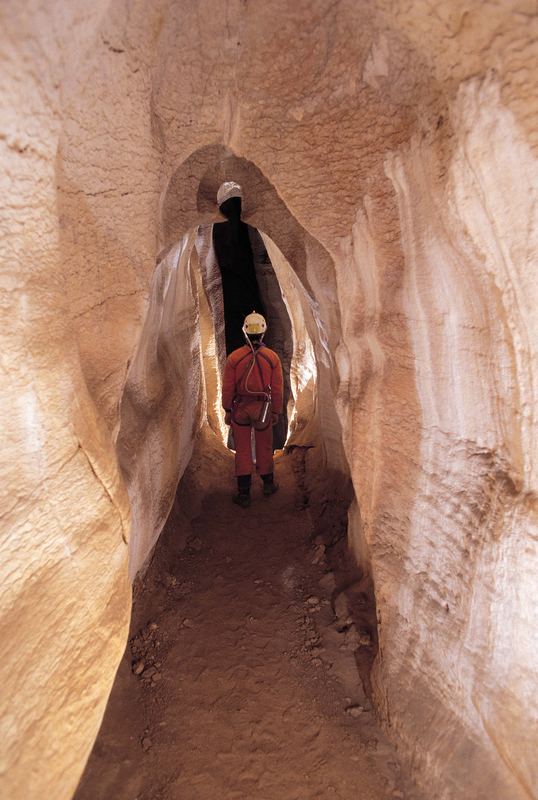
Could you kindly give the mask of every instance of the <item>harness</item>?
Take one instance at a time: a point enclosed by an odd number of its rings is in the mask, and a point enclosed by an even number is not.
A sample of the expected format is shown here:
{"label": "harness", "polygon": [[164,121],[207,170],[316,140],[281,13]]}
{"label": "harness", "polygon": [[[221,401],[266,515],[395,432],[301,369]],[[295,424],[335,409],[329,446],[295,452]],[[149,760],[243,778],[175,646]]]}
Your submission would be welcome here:
{"label": "harness", "polygon": [[[235,423],[241,426],[251,426],[258,430],[263,430],[269,426],[271,419],[269,415],[269,411],[271,407],[272,399],[270,386],[266,386],[265,390],[261,391],[251,391],[248,387],[248,382],[255,366],[256,366],[261,385],[263,382],[263,377],[259,363],[257,358],[258,354],[262,356],[272,368],[271,362],[260,352],[259,347],[256,351],[251,343],[252,355],[252,361],[249,367],[244,380],[244,391],[236,393],[232,403],[232,418]],[[242,400],[249,400],[262,403],[261,407],[258,414],[254,416],[242,409],[244,416],[248,418],[248,422],[242,422],[238,421],[236,411]]]}

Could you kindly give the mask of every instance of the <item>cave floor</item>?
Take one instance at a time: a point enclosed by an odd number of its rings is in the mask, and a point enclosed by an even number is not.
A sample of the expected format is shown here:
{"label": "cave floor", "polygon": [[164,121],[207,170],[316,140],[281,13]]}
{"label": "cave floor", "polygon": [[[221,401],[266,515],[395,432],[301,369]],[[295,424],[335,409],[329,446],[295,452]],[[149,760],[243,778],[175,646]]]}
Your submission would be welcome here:
{"label": "cave floor", "polygon": [[76,795],[76,800],[277,800],[412,798],[394,752],[378,726],[360,685],[353,648],[335,628],[330,602],[331,576],[311,535],[311,520],[302,503],[291,456],[280,456],[277,473],[282,489],[271,498],[263,498],[256,481],[251,508],[245,510],[230,503],[229,480],[221,476],[203,501],[201,514],[193,520],[185,549],[178,548],[179,537],[163,536],[134,607],[131,637],[114,686],[101,730]]}

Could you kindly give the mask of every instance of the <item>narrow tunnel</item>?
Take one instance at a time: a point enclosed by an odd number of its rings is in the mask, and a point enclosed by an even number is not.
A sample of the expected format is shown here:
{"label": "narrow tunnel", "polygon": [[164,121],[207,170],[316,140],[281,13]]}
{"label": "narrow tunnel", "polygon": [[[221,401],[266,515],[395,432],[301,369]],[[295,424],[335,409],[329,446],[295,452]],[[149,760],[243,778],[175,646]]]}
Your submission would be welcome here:
{"label": "narrow tunnel", "polygon": [[[433,9],[405,2],[245,0],[101,0],[94,4],[8,0],[0,9],[5,112],[0,123],[2,208],[3,416],[0,617],[4,646],[0,670],[0,795],[11,798],[168,800],[222,798],[524,800],[536,797],[536,632],[538,369],[536,50],[538,18],[533,2],[443,0]],[[234,342],[224,315],[228,229],[216,206],[217,189],[229,179],[243,187],[241,246],[287,375],[288,415],[274,437],[279,492],[264,498],[256,478],[249,509],[233,506],[233,457],[220,399],[223,361]]]}
{"label": "narrow tunnel", "polygon": [[[218,222],[194,227],[160,257],[142,337],[126,380],[118,444],[125,459],[138,466],[143,458],[125,446],[144,422],[155,419],[155,400],[143,386],[145,378],[151,387],[161,375],[162,395],[178,395],[172,375],[200,382],[201,428],[160,539],[139,575],[130,640],[95,747],[76,798],[182,797],[195,790],[199,797],[326,795],[343,788],[349,798],[366,787],[370,797],[397,796],[406,780],[400,773],[398,760],[373,718],[369,671],[377,650],[377,636],[374,593],[366,567],[349,558],[346,547],[347,511],[352,494],[350,474],[321,469],[327,462],[322,431],[317,423],[320,407],[316,353],[322,351],[323,329],[315,316],[313,300],[280,249],[268,236],[241,222],[244,240]],[[253,303],[268,317],[267,341],[282,357],[291,427],[276,431],[276,468],[281,497],[263,501],[257,486],[249,513],[230,507],[232,467],[222,445],[234,446],[225,433],[220,392],[224,359],[243,342],[242,320]],[[332,741],[342,730],[359,741],[367,753],[359,770],[353,746],[336,758]],[[139,505],[149,478],[131,471],[126,460],[123,468],[132,494],[131,507]],[[253,164],[227,154],[226,168],[240,170],[249,186],[262,177]],[[191,305],[199,327],[190,326],[191,343],[178,336]],[[178,370],[177,346],[195,359],[189,370],[186,360]],[[203,176],[209,188],[219,174],[218,161]],[[133,769],[140,748],[152,759],[141,769]],[[305,754],[305,736],[320,741]],[[138,550],[136,516],[133,527],[133,552]],[[315,761],[333,763],[319,774]],[[231,278],[221,268],[235,260]],[[185,633],[193,633],[190,653]],[[191,288],[184,296],[178,283]],[[313,486],[308,472],[319,475]],[[376,747],[367,745],[375,735]]]}
{"label": "narrow tunnel", "polygon": [[[320,452],[319,462],[334,471],[347,472],[346,461],[329,436],[338,425],[334,404],[329,401],[330,360],[325,322],[321,321],[310,287],[303,283],[306,275],[306,247],[312,248],[316,257],[330,264],[331,258],[300,226],[276,195],[275,189],[252,162],[236,156],[222,146],[202,149],[192,154],[172,175],[162,207],[163,240],[177,240],[161,249],[153,278],[149,304],[141,334],[124,383],[117,446],[119,461],[127,484],[133,518],[130,551],[132,579],[149,558],[174,500],[177,482],[189,463],[197,433],[207,425],[220,441],[231,446],[221,401],[221,381],[228,349],[223,284],[214,245],[214,231],[223,218],[215,202],[223,170],[241,179],[245,198],[245,216],[259,221],[259,228],[249,225],[247,234],[252,245],[252,279],[268,317],[268,343],[276,348],[285,374],[285,399],[290,416],[284,415],[274,437],[276,448],[317,445]],[[185,174],[198,171],[199,187],[191,189],[198,211],[196,219],[182,217],[186,187]],[[248,200],[263,193],[266,205],[253,215]],[[239,326],[242,311],[231,315],[235,329]],[[232,347],[243,338],[241,328],[232,341]],[[289,252],[295,266],[285,257],[283,249]],[[265,232],[265,226],[272,230],[275,241]]]}

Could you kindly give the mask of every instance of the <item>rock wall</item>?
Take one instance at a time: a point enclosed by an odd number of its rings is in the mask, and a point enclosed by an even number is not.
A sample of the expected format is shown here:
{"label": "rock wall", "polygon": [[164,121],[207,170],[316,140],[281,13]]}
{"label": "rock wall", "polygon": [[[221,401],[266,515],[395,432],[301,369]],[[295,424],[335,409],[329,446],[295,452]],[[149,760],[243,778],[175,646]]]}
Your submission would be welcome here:
{"label": "rock wall", "polygon": [[203,388],[198,286],[191,269],[190,259],[194,244],[195,230],[182,238],[157,265],[152,283],[149,305],[142,331],[127,374],[120,407],[120,426],[117,447],[122,475],[128,487],[132,518],[130,550],[130,575],[133,580],[150,555],[172,507],[179,479],[192,457],[194,440],[202,424]]}
{"label": "rock wall", "polygon": [[[420,466],[410,517],[404,581],[388,604],[395,607],[386,640],[392,651],[382,682],[389,690],[388,706],[403,711],[419,692],[432,703],[423,703],[421,723],[433,730],[428,753],[442,782],[469,787],[470,795],[532,796],[538,783],[534,765],[528,757],[536,731],[536,705],[531,695],[535,626],[529,604],[536,553],[536,403],[536,347],[538,286],[532,265],[538,240],[533,197],[538,173],[530,151],[508,112],[500,106],[497,84],[471,82],[460,89],[451,113],[455,132],[454,150],[443,190],[435,190],[435,165],[428,150],[413,141],[408,150],[389,160],[387,170],[398,194],[406,268],[403,306],[409,320],[422,420]],[[417,669],[412,686],[400,667],[411,650]],[[447,731],[458,745],[449,756],[446,751]],[[413,624],[401,626],[402,609]]]}
{"label": "rock wall", "polygon": [[[329,5],[319,0],[252,2],[105,0],[91,4],[32,1],[2,4],[2,95],[6,100],[0,123],[2,206],[3,409],[1,617],[3,636],[0,785],[6,797],[71,796],[96,733],[126,637],[129,609],[127,546],[138,483],[151,469],[151,442],[165,442],[178,407],[158,398],[147,406],[163,426],[136,434],[122,415],[148,310],[157,253],[215,214],[208,200],[213,183],[241,165],[249,222],[264,231],[295,271],[312,317],[303,321],[314,343],[321,429],[328,460],[351,473],[361,513],[352,515],[351,544],[374,575],[381,647],[373,675],[377,706],[420,783],[438,798],[530,798],[536,790],[532,742],[536,719],[531,581],[536,569],[537,226],[535,97],[537,18],[529,0],[484,5],[452,0],[436,4],[345,0]],[[142,526],[149,530],[132,563],[142,563],[190,444],[201,400],[194,395],[180,455],[167,450]],[[117,452],[119,431],[131,430],[129,445],[149,458],[121,471]],[[170,386],[186,385],[185,361]]]}

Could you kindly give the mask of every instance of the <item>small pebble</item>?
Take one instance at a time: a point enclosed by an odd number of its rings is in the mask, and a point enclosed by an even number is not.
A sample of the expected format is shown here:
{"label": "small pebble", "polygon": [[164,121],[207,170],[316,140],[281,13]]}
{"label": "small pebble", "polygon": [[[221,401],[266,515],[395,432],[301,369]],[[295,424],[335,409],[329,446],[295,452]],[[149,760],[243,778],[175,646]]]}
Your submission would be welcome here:
{"label": "small pebble", "polygon": [[137,660],[139,661],[135,661],[132,667],[132,670],[135,675],[140,675],[144,670],[145,666],[145,662],[142,660]]}
{"label": "small pebble", "polygon": [[158,628],[158,624],[155,622],[150,622],[148,626],[149,630],[152,631],[156,630]]}
{"label": "small pebble", "polygon": [[353,706],[348,706],[345,710],[345,712],[349,715],[353,717],[358,717],[363,713],[364,709],[362,706],[358,705],[351,705]]}
{"label": "small pebble", "polygon": [[154,676],[154,675],[157,671],[155,667],[151,666],[144,670],[143,675],[144,678],[150,678]]}
{"label": "small pebble", "polygon": [[148,737],[144,737],[142,740],[142,750],[147,751],[151,748],[153,744],[152,740]]}

